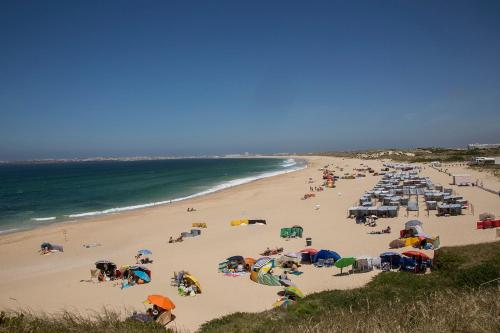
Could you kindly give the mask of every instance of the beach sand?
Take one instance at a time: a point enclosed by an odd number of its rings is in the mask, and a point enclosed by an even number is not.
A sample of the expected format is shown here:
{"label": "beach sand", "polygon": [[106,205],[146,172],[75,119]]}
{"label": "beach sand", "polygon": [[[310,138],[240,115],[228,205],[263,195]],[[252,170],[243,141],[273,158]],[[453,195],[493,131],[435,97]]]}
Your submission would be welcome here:
{"label": "beach sand", "polygon": [[[428,234],[440,236],[442,246],[458,245],[494,241],[496,237],[495,229],[475,230],[479,213],[487,211],[500,216],[500,198],[476,187],[452,187],[474,205],[474,217],[469,211],[459,217],[444,217],[428,216],[424,210],[407,216],[403,209],[397,219],[380,219],[376,229],[356,224],[353,219],[347,219],[347,209],[355,204],[363,192],[371,189],[380,178],[369,174],[364,178],[337,181],[336,188],[317,193],[315,198],[300,200],[310,187],[322,184],[320,167],[331,163],[343,167],[346,173],[363,163],[379,171],[383,161],[366,161],[326,157],[307,157],[309,164],[308,169],[256,181],[251,183],[182,202],[70,223],[61,224],[0,236],[0,265],[2,272],[0,283],[0,309],[30,308],[36,311],[54,312],[61,310],[85,312],[100,311],[103,306],[120,310],[144,310],[142,302],[150,294],[164,294],[176,303],[174,327],[192,331],[208,320],[237,311],[260,311],[271,308],[282,288],[260,285],[253,282],[247,277],[226,277],[217,272],[218,263],[233,255],[257,258],[266,247],[284,247],[286,251],[297,251],[305,247],[305,237],[312,237],[314,248],[335,250],[343,256],[369,255],[374,256],[388,249],[389,242],[397,237],[406,220],[417,218],[424,223],[424,229]],[[136,251],[142,247],[152,250],[154,263],[149,265],[152,271],[152,283],[122,290],[111,282],[100,283],[80,282],[90,278],[90,270],[96,260],[107,259],[119,264],[133,264]],[[307,294],[323,290],[353,288],[366,284],[377,272],[336,276],[340,270],[336,268],[315,268],[304,264],[302,276],[291,276],[292,281]],[[204,293],[195,297],[180,297],[170,283],[173,271],[186,270],[199,279]],[[168,244],[168,238],[190,230],[193,222],[208,223],[200,237],[190,238],[181,243]],[[304,238],[287,241],[279,237],[279,228],[296,225],[304,226]],[[64,245],[65,252],[42,256],[36,252],[43,241]],[[433,183],[449,184],[452,180],[450,176],[427,167],[420,174],[431,177]],[[268,225],[231,227],[229,221],[242,218],[266,219]],[[499,189],[500,182],[482,173],[474,173],[474,178],[487,178],[488,186]],[[393,234],[369,235],[370,231],[383,229],[390,224]],[[456,167],[453,173],[473,173],[463,167]],[[90,243],[102,243],[101,247],[85,248],[81,245]],[[196,212],[186,212],[188,207],[196,207]],[[315,180],[315,184],[307,184],[309,176]]]}

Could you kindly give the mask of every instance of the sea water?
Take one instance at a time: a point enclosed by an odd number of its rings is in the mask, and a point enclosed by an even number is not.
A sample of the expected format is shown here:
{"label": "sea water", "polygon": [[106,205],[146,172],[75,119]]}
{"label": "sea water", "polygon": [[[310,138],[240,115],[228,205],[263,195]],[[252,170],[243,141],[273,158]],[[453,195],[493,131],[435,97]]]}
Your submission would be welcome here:
{"label": "sea water", "polygon": [[12,232],[57,222],[76,221],[82,218],[101,215],[171,203],[207,194],[262,178],[294,171],[305,167],[305,161],[298,159],[262,158],[213,158],[195,159],[182,159],[125,161],[110,161],[0,164],[0,233]]}

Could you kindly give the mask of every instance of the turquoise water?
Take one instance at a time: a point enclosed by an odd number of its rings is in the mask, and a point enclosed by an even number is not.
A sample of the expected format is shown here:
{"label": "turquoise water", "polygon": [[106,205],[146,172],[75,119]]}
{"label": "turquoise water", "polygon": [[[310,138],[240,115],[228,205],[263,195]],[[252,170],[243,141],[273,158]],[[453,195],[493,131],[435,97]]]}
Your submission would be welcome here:
{"label": "turquoise water", "polygon": [[114,161],[32,164],[8,164],[0,165],[0,233],[15,231],[36,227],[41,225],[118,212],[172,202],[209,193],[257,179],[295,170],[304,167],[305,161],[290,159],[240,158],[230,159],[185,159],[142,161]]}

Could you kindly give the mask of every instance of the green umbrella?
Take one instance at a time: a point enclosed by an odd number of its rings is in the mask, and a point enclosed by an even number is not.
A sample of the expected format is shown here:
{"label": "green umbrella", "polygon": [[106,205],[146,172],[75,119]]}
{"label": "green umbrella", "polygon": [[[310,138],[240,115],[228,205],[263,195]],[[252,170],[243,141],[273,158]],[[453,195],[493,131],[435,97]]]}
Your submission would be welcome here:
{"label": "green umbrella", "polygon": [[344,257],[335,262],[334,266],[341,269],[341,273],[342,275],[342,270],[343,268],[354,264],[356,259],[353,257]]}

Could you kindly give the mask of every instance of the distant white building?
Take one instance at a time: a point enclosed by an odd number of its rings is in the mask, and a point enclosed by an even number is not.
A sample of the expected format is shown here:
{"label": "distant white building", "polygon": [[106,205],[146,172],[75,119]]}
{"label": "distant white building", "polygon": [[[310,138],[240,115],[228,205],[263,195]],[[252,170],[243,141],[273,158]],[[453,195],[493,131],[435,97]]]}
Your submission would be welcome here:
{"label": "distant white building", "polygon": [[494,144],[485,144],[475,143],[473,144],[468,144],[467,148],[470,150],[473,149],[487,149],[496,148],[500,147],[500,143]]}
{"label": "distant white building", "polygon": [[471,161],[471,163],[476,165],[495,164],[500,164],[500,157],[473,157]]}

